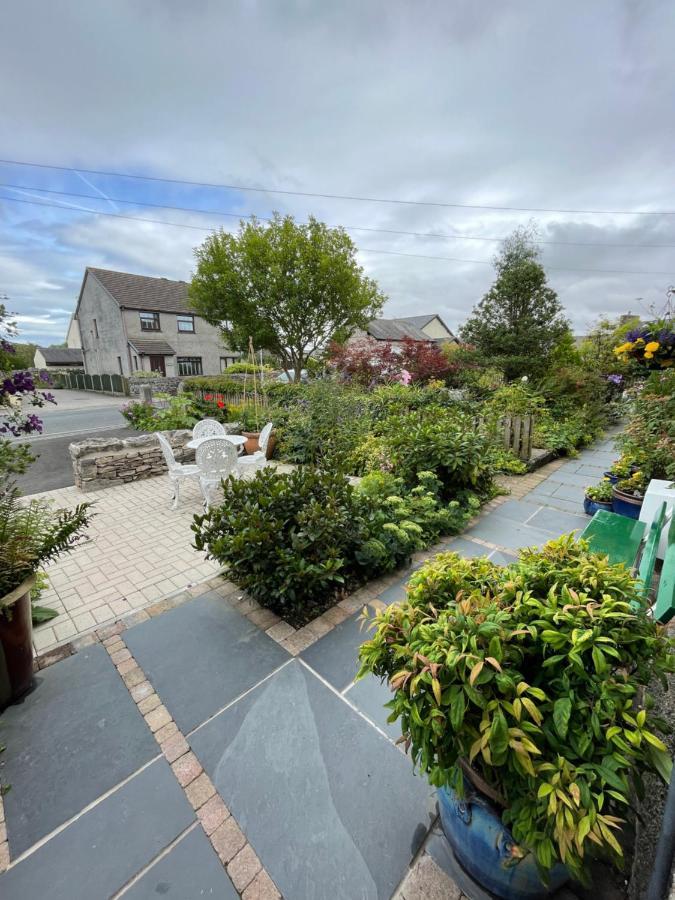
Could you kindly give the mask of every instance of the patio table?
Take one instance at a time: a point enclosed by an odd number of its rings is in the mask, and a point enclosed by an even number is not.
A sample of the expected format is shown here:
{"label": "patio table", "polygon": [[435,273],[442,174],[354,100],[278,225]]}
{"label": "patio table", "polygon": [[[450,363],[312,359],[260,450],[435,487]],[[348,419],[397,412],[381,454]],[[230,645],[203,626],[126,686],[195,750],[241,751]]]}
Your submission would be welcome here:
{"label": "patio table", "polygon": [[233,444],[238,448],[242,447],[246,442],[247,438],[241,435],[227,434],[212,436],[207,436],[200,438],[193,438],[186,444],[187,448],[196,449],[205,441],[216,440],[226,440]]}

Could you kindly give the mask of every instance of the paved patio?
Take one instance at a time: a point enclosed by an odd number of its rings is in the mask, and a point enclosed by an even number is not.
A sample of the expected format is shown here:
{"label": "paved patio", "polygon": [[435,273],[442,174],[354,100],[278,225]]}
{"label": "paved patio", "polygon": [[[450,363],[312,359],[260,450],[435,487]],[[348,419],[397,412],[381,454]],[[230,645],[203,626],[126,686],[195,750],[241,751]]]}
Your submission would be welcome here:
{"label": "paved patio", "polygon": [[[0,895],[6,900],[31,897],[64,898],[175,896],[307,900],[460,898],[468,885],[439,838],[433,793],[394,742],[398,732],[386,722],[388,689],[373,678],[354,684],[358,646],[364,638],[357,612],[348,613],[345,605],[331,623],[291,644],[280,643],[255,623],[245,601],[224,586],[188,598],[181,605],[127,628],[116,624],[99,630],[100,641],[39,672],[35,691],[2,715],[2,782],[12,785],[4,800],[8,844],[3,847],[10,866],[0,878]],[[588,522],[580,512],[584,486],[610,462],[611,444],[607,442],[541,475],[519,481],[522,496],[490,504],[487,512],[465,534],[438,545],[470,557],[483,554],[507,564],[522,546],[538,544]],[[404,597],[409,572],[374,585],[360,596],[391,604]]]}

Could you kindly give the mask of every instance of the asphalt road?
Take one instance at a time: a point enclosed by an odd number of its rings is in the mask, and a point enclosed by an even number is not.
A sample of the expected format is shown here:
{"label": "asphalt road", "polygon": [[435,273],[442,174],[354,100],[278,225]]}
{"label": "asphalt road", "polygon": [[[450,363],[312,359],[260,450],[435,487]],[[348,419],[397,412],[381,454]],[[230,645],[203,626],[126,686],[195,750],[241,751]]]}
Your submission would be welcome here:
{"label": "asphalt road", "polygon": [[82,439],[138,436],[139,432],[129,428],[118,428],[64,435],[59,434],[49,437],[42,437],[28,443],[37,459],[22,476],[17,476],[16,481],[21,491],[25,495],[74,485],[74,477],[71,459],[69,453],[69,444]]}
{"label": "asphalt road", "polygon": [[36,438],[36,442],[57,435],[90,433],[108,428],[125,428],[127,424],[117,407],[111,406],[105,406],[70,410],[53,407],[47,407],[37,410],[31,410],[43,421],[43,438]]}

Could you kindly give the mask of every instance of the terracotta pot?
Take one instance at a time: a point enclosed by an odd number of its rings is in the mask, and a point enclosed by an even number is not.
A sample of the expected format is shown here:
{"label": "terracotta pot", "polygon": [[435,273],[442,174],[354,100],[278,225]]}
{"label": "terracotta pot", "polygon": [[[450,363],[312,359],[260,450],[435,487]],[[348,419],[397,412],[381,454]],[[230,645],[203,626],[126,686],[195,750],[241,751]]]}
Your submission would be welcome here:
{"label": "terracotta pot", "polygon": [[[251,455],[260,449],[259,442],[259,438],[260,432],[250,432],[242,431],[241,434],[248,439],[244,445],[244,451],[247,455]],[[276,436],[272,433],[268,440],[267,446],[266,459],[271,459],[277,442]]]}
{"label": "terracotta pot", "polygon": [[32,615],[30,594],[35,582],[35,576],[31,576],[9,594],[0,599],[0,708],[18,699],[31,688],[33,680]]}

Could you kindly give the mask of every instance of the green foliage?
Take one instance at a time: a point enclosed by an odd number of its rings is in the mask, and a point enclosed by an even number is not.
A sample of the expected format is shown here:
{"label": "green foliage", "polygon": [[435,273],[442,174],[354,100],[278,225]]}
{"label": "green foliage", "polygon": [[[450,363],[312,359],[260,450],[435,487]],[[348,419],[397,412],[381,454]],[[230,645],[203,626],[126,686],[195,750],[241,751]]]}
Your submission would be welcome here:
{"label": "green foliage", "polygon": [[630,367],[620,360],[614,352],[614,348],[623,343],[628,332],[639,326],[640,322],[639,316],[635,316],[623,322],[619,319],[615,320],[603,319],[599,320],[579,346],[579,351],[582,367],[586,372],[593,371],[605,375],[613,374],[622,375],[627,378],[630,373]]}
{"label": "green foliage", "polygon": [[560,860],[580,879],[595,844],[620,864],[621,847],[615,836],[643,773],[654,770],[668,780],[672,760],[659,735],[666,726],[652,713],[650,699],[641,692],[653,679],[673,670],[672,642],[644,612],[633,613],[630,602],[640,602],[639,586],[623,566],[613,566],[569,535],[536,549],[522,551],[518,563],[502,568],[484,559],[463,559],[452,553],[441,554],[412,577],[406,602],[378,612],[374,617],[375,635],[361,647],[361,676],[369,672],[387,679],[394,692],[389,721],[399,720],[415,764],[435,786],[450,785],[461,791],[463,772],[476,776],[504,802],[503,821],[545,872]]}
{"label": "green foliage", "polygon": [[80,538],[91,517],[89,511],[91,504],[86,503],[80,504],[72,510],[52,510],[46,502],[35,500],[25,503],[20,502],[18,491],[10,485],[3,488],[0,494],[0,599],[8,594],[42,566],[71,549]]}
{"label": "green foliage", "polygon": [[236,362],[227,367],[227,375],[238,374],[248,374],[265,375],[275,371],[273,367],[268,365],[261,365],[244,362]]}
{"label": "green foliage", "polygon": [[164,377],[161,372],[152,370],[153,371],[141,370],[137,370],[132,373],[132,377],[136,379],[152,380],[156,380]]}
{"label": "green foliage", "polygon": [[245,351],[251,337],[256,348],[272,352],[298,380],[308,358],[334,339],[344,337],[355,328],[362,328],[379,313],[385,299],[374,281],[366,276],[356,260],[356,247],[343,229],[329,227],[310,216],[308,224],[297,224],[292,217],[275,214],[271,222],[264,224],[256,220],[241,223],[236,235],[221,230],[209,236],[195,252],[197,266],[190,288],[190,300],[196,311],[208,321],[217,326],[227,323],[223,330],[228,346]]}
{"label": "green foliage", "polygon": [[34,585],[31,591],[31,604],[32,622],[33,626],[41,624],[55,618],[58,614],[57,610],[41,606],[37,602],[41,594],[48,586],[49,580],[46,574],[43,570],[38,570],[35,575],[35,580]]}
{"label": "green foliage", "polygon": [[650,375],[640,392],[635,395],[629,422],[618,441],[623,453],[638,464],[646,477],[668,480],[675,480],[675,368],[660,372],[655,372]]}
{"label": "green foliage", "polygon": [[23,474],[28,468],[31,463],[35,461],[36,457],[32,454],[28,445],[14,442],[6,439],[0,439],[0,475],[4,478],[12,475]]}
{"label": "green foliage", "polygon": [[440,484],[430,472],[421,474],[418,484],[408,492],[400,480],[380,473],[367,477],[355,489],[341,473],[302,466],[289,474],[278,474],[265,468],[249,481],[230,478],[224,482],[224,504],[195,519],[195,545],[229,568],[229,576],[259,602],[295,624],[302,624],[333,604],[341,592],[404,563],[414,551],[424,548],[442,533],[456,533],[466,521],[467,512],[456,502],[445,505],[439,500]]}
{"label": "green foliage", "polygon": [[471,345],[505,372],[507,379],[543,373],[549,364],[553,353],[570,330],[556,293],[547,285],[545,271],[539,260],[539,253],[528,230],[519,229],[503,243],[501,251],[494,261],[497,278],[490,290],[476,306],[462,329],[462,339]]}
{"label": "green foliage", "polygon": [[613,498],[613,485],[609,479],[604,479],[597,484],[598,485],[587,487],[585,490],[586,496],[593,501],[605,503],[611,503]]}
{"label": "green foliage", "polygon": [[184,393],[170,398],[166,408],[155,408],[151,404],[133,401],[121,410],[123,415],[134,429],[150,432],[192,428],[200,418],[200,412],[192,397]]}
{"label": "green foliage", "polygon": [[595,406],[583,406],[577,409],[572,403],[560,403],[554,411],[545,410],[538,415],[535,420],[534,445],[540,448],[550,449],[574,455],[577,449],[589,445],[601,435],[604,425],[603,419],[598,416]]}

